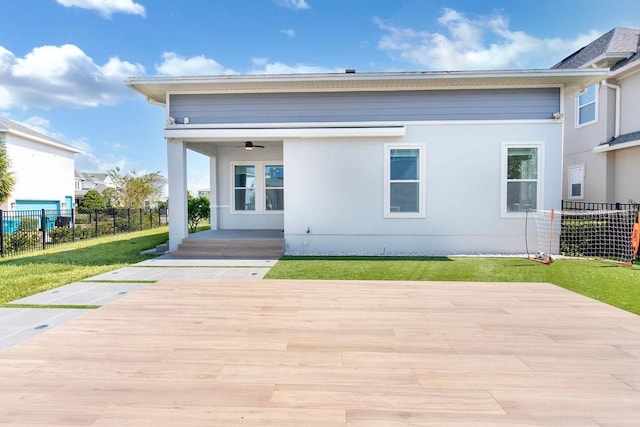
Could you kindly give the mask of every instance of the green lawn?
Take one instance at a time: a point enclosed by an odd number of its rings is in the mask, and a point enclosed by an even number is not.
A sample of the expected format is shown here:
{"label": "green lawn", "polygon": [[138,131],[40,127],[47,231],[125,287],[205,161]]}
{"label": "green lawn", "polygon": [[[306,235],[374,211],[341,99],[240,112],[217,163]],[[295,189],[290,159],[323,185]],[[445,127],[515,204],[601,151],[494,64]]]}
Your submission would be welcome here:
{"label": "green lawn", "polygon": [[119,268],[142,261],[152,256],[139,255],[141,251],[152,248],[168,240],[168,227],[163,227],[155,229],[87,240],[61,245],[54,248],[17,257],[0,258],[0,304],[5,303]]}
{"label": "green lawn", "polygon": [[462,257],[434,258],[316,257],[284,257],[269,272],[265,277],[271,279],[315,279],[396,280],[522,282],[548,282],[635,313],[640,315],[640,265],[627,267],[604,262],[565,259],[556,261],[549,266],[524,259],[512,258],[484,258]]}

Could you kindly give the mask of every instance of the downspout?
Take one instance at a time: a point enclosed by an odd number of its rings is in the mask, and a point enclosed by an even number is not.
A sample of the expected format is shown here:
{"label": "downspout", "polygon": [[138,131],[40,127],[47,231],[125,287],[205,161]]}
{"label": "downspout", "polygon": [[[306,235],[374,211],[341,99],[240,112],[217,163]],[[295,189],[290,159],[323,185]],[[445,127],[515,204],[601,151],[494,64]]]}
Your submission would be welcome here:
{"label": "downspout", "polygon": [[614,121],[615,125],[614,132],[614,138],[620,137],[621,119],[621,115],[620,111],[621,105],[621,87],[610,83],[605,79],[601,83],[606,87],[615,90],[616,95],[615,96],[615,102]]}

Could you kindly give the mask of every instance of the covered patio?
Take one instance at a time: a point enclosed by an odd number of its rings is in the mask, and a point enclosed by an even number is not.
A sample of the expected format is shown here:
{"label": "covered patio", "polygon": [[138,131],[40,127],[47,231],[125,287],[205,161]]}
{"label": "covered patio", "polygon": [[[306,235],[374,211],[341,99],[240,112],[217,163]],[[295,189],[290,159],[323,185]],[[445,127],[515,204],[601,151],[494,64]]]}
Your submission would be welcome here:
{"label": "covered patio", "polygon": [[223,280],[181,278],[162,280],[1,353],[0,420],[10,424],[71,425],[276,425],[280,426],[319,425],[324,426],[481,425],[610,426],[635,424],[640,417],[640,317],[549,284],[529,283],[361,282],[345,281]]}

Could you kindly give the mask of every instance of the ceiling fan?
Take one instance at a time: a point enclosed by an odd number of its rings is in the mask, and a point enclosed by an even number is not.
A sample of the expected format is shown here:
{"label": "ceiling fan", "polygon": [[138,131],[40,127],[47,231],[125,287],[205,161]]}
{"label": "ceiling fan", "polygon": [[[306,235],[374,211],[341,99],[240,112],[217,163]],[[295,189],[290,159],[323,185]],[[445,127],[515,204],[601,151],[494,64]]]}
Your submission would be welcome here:
{"label": "ceiling fan", "polygon": [[244,145],[244,149],[248,151],[252,150],[255,148],[264,148],[266,147],[262,145],[258,145],[252,144],[254,143],[250,141],[246,141]]}

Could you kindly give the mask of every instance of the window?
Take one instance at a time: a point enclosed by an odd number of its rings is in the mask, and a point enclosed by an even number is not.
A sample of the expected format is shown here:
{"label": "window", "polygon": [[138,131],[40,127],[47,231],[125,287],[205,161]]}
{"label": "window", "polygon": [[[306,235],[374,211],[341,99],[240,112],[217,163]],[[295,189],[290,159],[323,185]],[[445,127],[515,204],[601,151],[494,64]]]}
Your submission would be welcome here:
{"label": "window", "polygon": [[584,165],[577,165],[573,166],[570,166],[568,175],[569,183],[568,182],[569,198],[572,199],[580,199],[584,198]]}
{"label": "window", "polygon": [[234,211],[255,211],[256,207],[255,200],[255,183],[256,185],[255,172],[256,169],[254,165],[234,165]]}
{"label": "window", "polygon": [[597,85],[592,85],[587,88],[585,92],[580,95],[577,100],[577,126],[580,126],[592,123],[596,121],[597,105]]}
{"label": "window", "polygon": [[265,210],[270,211],[280,211],[284,210],[284,169],[282,165],[265,165],[265,176],[264,180],[265,184],[265,201],[266,203]]}
{"label": "window", "polygon": [[233,162],[231,167],[233,187],[232,196],[232,211],[236,213],[258,213],[262,214],[270,212],[277,213],[284,210],[284,166],[278,162],[256,162]]}
{"label": "window", "polygon": [[502,213],[507,215],[527,212],[528,210],[540,208],[541,192],[540,180],[541,175],[542,144],[505,144],[503,154],[502,179]]}
{"label": "window", "polygon": [[385,186],[385,217],[424,217],[425,213],[424,180],[424,164],[423,147],[416,145],[395,145],[387,144],[386,149]]}

